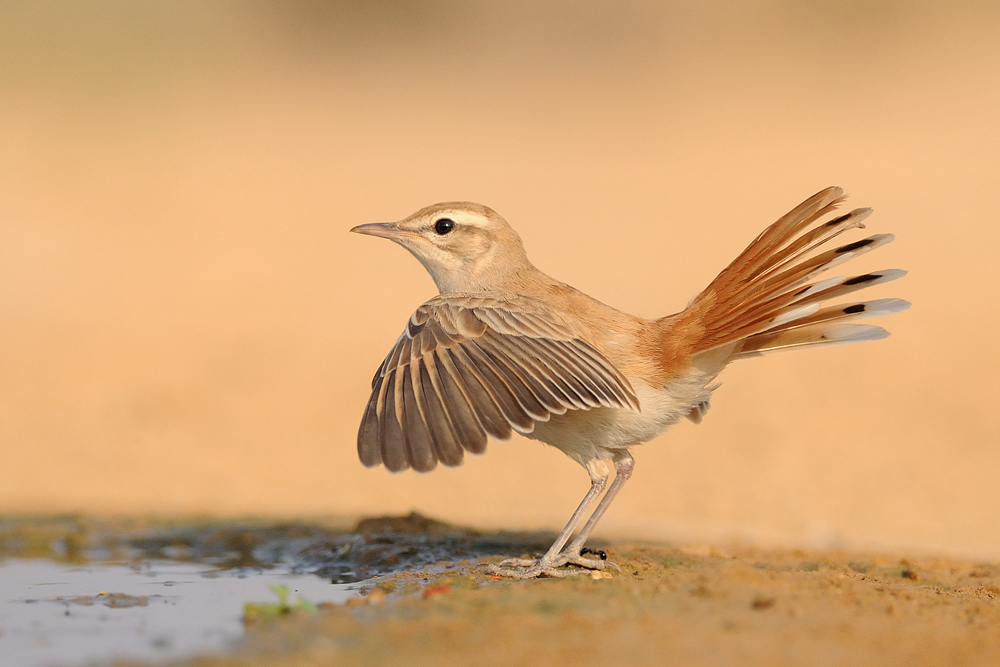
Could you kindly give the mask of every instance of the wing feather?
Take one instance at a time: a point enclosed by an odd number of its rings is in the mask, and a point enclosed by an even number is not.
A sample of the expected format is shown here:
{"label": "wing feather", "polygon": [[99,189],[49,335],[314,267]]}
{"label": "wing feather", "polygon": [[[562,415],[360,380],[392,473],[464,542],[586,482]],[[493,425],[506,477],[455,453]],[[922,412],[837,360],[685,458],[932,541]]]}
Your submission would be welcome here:
{"label": "wing feather", "polygon": [[437,459],[448,466],[455,466],[460,464],[463,457],[462,448],[456,438],[454,429],[445,409],[437,386],[431,378],[430,367],[433,363],[433,359],[427,359],[427,363],[420,365],[420,390],[418,394],[423,402],[426,422],[430,431],[434,438],[434,448]]}
{"label": "wing feather", "polygon": [[398,418],[398,412],[395,405],[395,384],[396,369],[392,369],[380,388],[384,403],[379,422],[381,460],[388,470],[395,472],[405,470],[408,466],[406,454],[406,439]]}
{"label": "wing feather", "polygon": [[469,343],[470,347],[475,346],[487,357],[490,366],[506,385],[517,402],[522,412],[535,421],[548,421],[550,412],[544,406],[535,389],[531,386],[532,380],[530,372],[525,369],[522,361],[510,358],[501,347],[496,344],[492,337],[483,337]]}
{"label": "wing feather", "polygon": [[[439,358],[443,391],[446,401],[445,406],[459,441],[464,449],[474,453],[481,453],[485,451],[487,438],[482,423],[473,408],[463,387],[467,386],[457,368],[450,351],[445,349],[434,352]],[[509,438],[509,426],[507,432]]]}
{"label": "wing feather", "polygon": [[402,408],[403,416],[400,422],[406,435],[407,443],[407,460],[411,468],[420,472],[427,472],[436,467],[437,461],[434,451],[432,436],[420,409],[412,379],[412,373],[406,369],[400,373],[402,389],[401,395],[402,401],[396,406]]}
{"label": "wing feather", "polygon": [[379,373],[373,386],[373,391],[366,408],[360,427],[358,437],[358,449],[359,459],[365,467],[373,467],[381,463],[382,458],[380,452],[379,429],[377,408],[380,388],[383,378]]}
{"label": "wing feather", "polygon": [[521,408],[513,392],[494,364],[474,341],[454,349],[465,354],[464,362],[470,369],[474,368],[481,379],[481,385],[487,391],[507,422],[517,430],[524,432],[531,432],[534,422],[529,414]]}
{"label": "wing feather", "polygon": [[560,341],[542,339],[538,341],[540,347],[544,348],[557,364],[556,369],[571,388],[588,408],[601,407],[603,402],[611,400],[609,397],[595,391],[591,379],[591,369],[567,351]]}
{"label": "wing feather", "polygon": [[[521,375],[522,380],[527,384],[544,409],[548,413],[545,418],[552,414],[565,414],[570,399],[557,387],[532,349],[529,347],[518,344],[516,337],[508,336],[496,336],[490,341],[504,357],[509,365],[513,365]],[[517,361],[508,361],[512,359]]]}
{"label": "wing feather", "polygon": [[513,339],[510,342],[522,347],[523,358],[533,361],[536,369],[548,382],[546,386],[561,400],[564,411],[570,409],[586,410],[591,408],[587,401],[583,398],[581,392],[574,388],[578,383],[567,370],[553,363],[553,357],[545,353],[542,343],[532,346],[525,346],[519,340]]}
{"label": "wing feather", "polygon": [[510,437],[512,430],[530,434],[536,423],[573,410],[608,408],[639,410],[638,402],[630,383],[614,365],[587,341],[583,333],[545,303],[511,293],[442,294],[417,308],[373,379],[372,390],[358,433],[358,455],[365,466],[384,464],[391,472],[411,468],[423,472],[434,468],[438,461],[452,467],[462,462],[463,452],[484,453],[488,435],[501,441]]}

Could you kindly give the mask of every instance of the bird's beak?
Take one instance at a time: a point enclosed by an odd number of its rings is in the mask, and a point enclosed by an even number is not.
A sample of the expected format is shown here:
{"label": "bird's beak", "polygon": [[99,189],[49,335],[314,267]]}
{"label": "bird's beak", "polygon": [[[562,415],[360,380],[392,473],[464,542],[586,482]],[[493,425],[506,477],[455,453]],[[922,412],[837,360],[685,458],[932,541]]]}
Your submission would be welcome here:
{"label": "bird's beak", "polygon": [[351,232],[368,235],[386,238],[397,241],[405,237],[410,237],[421,238],[418,234],[398,229],[397,223],[392,223],[371,223],[359,225],[351,229]]}

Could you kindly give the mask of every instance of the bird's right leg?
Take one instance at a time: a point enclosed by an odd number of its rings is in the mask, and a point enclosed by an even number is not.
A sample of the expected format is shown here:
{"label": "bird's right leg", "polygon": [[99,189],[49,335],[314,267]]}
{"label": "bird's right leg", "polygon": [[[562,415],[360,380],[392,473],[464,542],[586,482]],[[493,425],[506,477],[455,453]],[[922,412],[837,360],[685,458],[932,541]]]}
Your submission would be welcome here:
{"label": "bird's right leg", "polygon": [[600,459],[591,459],[585,466],[591,479],[591,487],[565,527],[542,558],[538,559],[508,559],[497,565],[491,565],[486,568],[489,573],[513,578],[526,579],[542,576],[557,577],[583,572],[583,570],[557,570],[567,561],[559,558],[562,550],[589,509],[605,490],[610,471],[605,461]]}

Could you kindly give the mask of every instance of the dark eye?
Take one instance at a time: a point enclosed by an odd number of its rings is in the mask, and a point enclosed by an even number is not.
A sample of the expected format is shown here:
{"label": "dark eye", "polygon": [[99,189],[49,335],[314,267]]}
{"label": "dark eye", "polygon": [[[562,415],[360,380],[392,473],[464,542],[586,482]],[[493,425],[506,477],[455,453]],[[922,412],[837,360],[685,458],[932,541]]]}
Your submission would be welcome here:
{"label": "dark eye", "polygon": [[454,229],[455,225],[453,220],[447,218],[443,218],[436,221],[434,228],[435,232],[439,235],[445,235],[449,233]]}

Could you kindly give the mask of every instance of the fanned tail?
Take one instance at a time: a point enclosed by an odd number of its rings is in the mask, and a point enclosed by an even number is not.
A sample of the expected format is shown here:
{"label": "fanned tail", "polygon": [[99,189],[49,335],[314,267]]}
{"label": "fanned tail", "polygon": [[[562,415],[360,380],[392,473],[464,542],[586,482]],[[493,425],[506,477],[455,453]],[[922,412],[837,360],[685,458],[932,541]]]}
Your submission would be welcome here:
{"label": "fanned tail", "polygon": [[825,221],[820,221],[846,199],[841,188],[830,187],[809,198],[765,230],[691,302],[682,313],[662,320],[662,345],[665,362],[688,359],[696,366],[721,367],[735,359],[757,356],[769,351],[877,340],[890,334],[878,326],[848,322],[900,312],[911,305],[903,299],[883,299],[824,305],[829,300],[902,277],[906,271],[892,269],[851,276],[814,280],[817,276],[849,260],[876,249],[894,240],[892,234],[878,234],[826,250],[821,247],[848,230],[865,227],[863,222],[873,210],[862,207]]}

